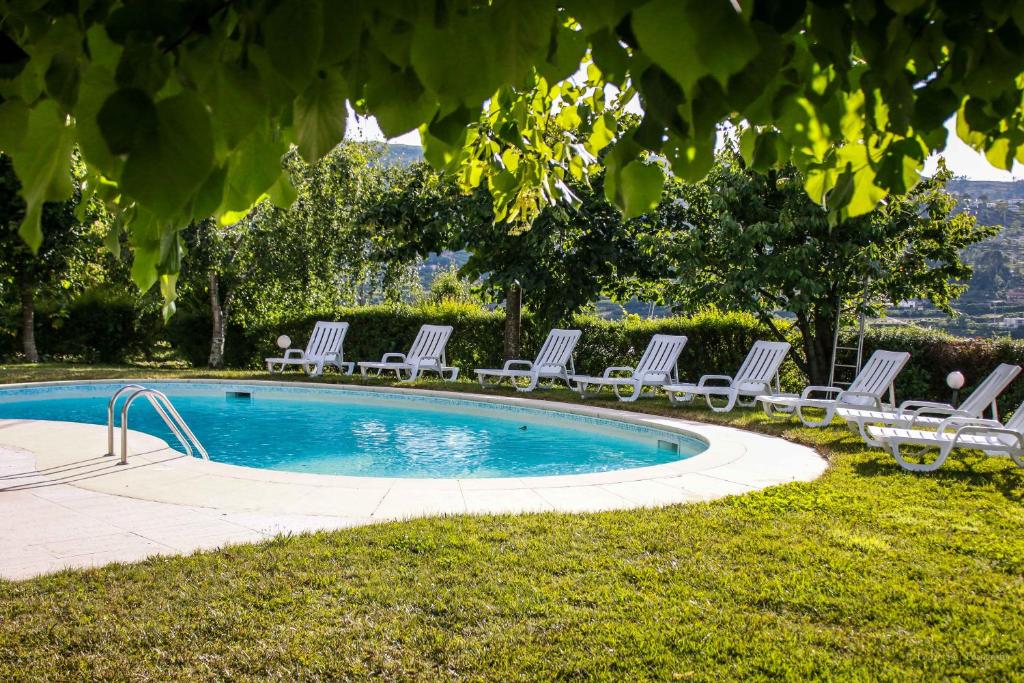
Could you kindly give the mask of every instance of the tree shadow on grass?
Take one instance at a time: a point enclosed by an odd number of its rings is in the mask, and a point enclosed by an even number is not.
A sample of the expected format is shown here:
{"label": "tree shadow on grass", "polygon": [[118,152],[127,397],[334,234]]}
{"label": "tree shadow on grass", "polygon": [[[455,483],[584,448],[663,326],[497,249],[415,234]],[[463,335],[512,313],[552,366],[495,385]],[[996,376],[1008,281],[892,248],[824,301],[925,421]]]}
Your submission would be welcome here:
{"label": "tree shadow on grass", "polygon": [[967,452],[953,453],[941,468],[933,472],[910,472],[900,467],[893,457],[884,451],[872,452],[873,458],[859,460],[852,465],[852,469],[857,475],[865,477],[892,477],[896,476],[917,477],[928,480],[980,488],[993,488],[1001,493],[1006,499],[1019,503],[1024,503],[1024,469],[1016,467],[1010,460],[999,458],[1000,463],[994,467],[993,458],[977,452]]}

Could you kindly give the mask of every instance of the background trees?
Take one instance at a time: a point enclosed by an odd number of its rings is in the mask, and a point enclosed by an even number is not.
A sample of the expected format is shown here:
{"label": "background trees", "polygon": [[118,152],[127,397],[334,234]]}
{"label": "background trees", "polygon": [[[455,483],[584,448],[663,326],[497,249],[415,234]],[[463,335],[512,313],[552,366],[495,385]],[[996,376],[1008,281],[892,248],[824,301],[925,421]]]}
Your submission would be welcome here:
{"label": "background trees", "polygon": [[865,216],[831,225],[825,209],[810,201],[802,189],[803,179],[792,165],[761,174],[751,170],[732,148],[723,150],[705,182],[681,188],[689,205],[677,208],[688,229],[673,233],[674,282],[670,289],[672,298],[685,307],[698,308],[711,304],[730,310],[746,310],[757,314],[782,339],[785,335],[774,315],[780,310],[793,313],[802,345],[794,358],[813,384],[827,384],[834,330],[840,310],[864,307],[875,314],[883,304],[918,298],[929,298],[939,309],[952,314],[950,303],[963,291],[972,271],[960,258],[960,250],[996,232],[997,228],[979,226],[969,213],[954,213],[955,199],[943,190],[951,175],[944,167],[933,177],[922,181],[905,196],[890,196],[882,207]]}
{"label": "background trees", "polygon": [[30,362],[38,362],[39,356],[36,345],[35,320],[36,303],[40,295],[51,295],[62,292],[69,294],[78,293],[91,283],[96,273],[90,271],[96,264],[97,253],[102,247],[101,233],[92,225],[94,217],[89,210],[81,210],[82,218],[76,213],[81,199],[80,176],[76,174],[74,191],[70,200],[42,204],[40,219],[45,230],[44,238],[37,251],[33,252],[16,232],[26,212],[26,205],[19,193],[21,188],[9,156],[0,154],[0,303],[16,299],[21,310],[20,333],[24,357]]}

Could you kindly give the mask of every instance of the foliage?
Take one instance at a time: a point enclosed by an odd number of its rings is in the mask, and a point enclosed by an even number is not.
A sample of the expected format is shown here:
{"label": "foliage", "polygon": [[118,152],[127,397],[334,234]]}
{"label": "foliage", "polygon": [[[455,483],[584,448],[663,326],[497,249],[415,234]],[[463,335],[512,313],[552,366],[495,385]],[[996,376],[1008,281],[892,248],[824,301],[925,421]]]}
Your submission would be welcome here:
{"label": "foliage", "polygon": [[[389,137],[420,127],[431,163],[457,172],[463,185],[490,187],[496,215],[528,223],[552,199],[565,198],[569,178],[587,177],[586,166],[609,142],[618,107],[635,91],[644,114],[639,126],[621,133],[606,157],[606,194],[631,217],[654,207],[663,181],[662,169],[641,160],[648,151],[664,158],[678,177],[698,181],[712,166],[717,127],[722,121],[751,123],[744,145],[750,164],[759,170],[792,162],[801,171],[805,191],[839,220],[869,212],[888,192],[903,192],[914,184],[926,155],[946,148],[945,120],[956,114],[958,136],[1004,169],[1023,156],[1024,10],[1016,3],[913,0],[706,2],[695,0],[592,0],[468,3],[454,0],[359,4],[295,0],[237,3],[206,0],[86,0],[74,3],[4,3],[0,23],[0,148],[13,157],[28,209],[20,232],[34,249],[42,243],[42,203],[70,198],[69,159],[77,143],[90,169],[90,187],[119,209],[135,253],[135,280],[146,290],[159,278],[169,299],[182,256],[179,229],[214,214],[231,224],[266,194],[286,206],[291,194],[279,161],[291,142],[312,163],[343,139],[349,104],[360,114],[374,115]],[[586,136],[558,135],[557,128],[577,117],[588,122]],[[493,147],[499,139],[521,150],[516,162]],[[567,82],[586,63],[586,77]],[[606,104],[607,91],[623,97]]]}
{"label": "foliage", "polygon": [[[978,226],[970,213],[954,213],[956,200],[943,189],[951,174],[943,168],[904,195],[889,197],[885,205],[866,215],[831,225],[824,209],[810,201],[801,188],[802,178],[793,166],[761,173],[750,170],[739,156],[726,147],[705,182],[684,189],[690,205],[676,209],[689,228],[675,233],[670,248],[675,262],[672,299],[691,309],[714,303],[725,309],[752,311],[771,327],[777,311],[794,313],[802,348],[796,355],[797,363],[814,384],[827,384],[837,312],[851,308],[877,313],[885,303],[925,297],[951,315],[950,302],[962,293],[972,271],[960,258],[961,250],[995,233],[996,229]],[[783,330],[775,330],[776,337],[785,338]]]}
{"label": "foliage", "polygon": [[489,195],[481,189],[467,196],[445,178],[422,163],[405,169],[398,182],[364,218],[376,228],[377,258],[383,262],[400,262],[446,249],[471,251],[460,273],[481,283],[482,290],[493,299],[501,300],[508,286],[519,284],[528,307],[545,320],[556,321],[581,310],[605,292],[627,299],[660,275],[666,265],[660,248],[671,229],[672,192],[655,210],[627,220],[602,196],[603,178],[599,173],[590,185],[569,181],[577,200],[577,207],[548,206],[538,214],[529,230],[518,229],[512,224],[494,221]]}
{"label": "foliage", "polygon": [[[151,354],[155,345],[164,333],[156,300],[152,297],[141,299],[118,288],[101,285],[89,289],[70,300],[47,298],[39,300],[36,310],[37,345],[40,356],[45,359],[71,359],[82,362],[121,363],[130,359]],[[0,358],[14,359],[21,349],[18,331],[21,312],[19,308],[9,305],[0,310]]]}
{"label": "foliage", "polygon": [[429,293],[429,300],[433,303],[459,303],[464,304],[479,303],[478,299],[473,295],[471,283],[459,275],[459,268],[453,265],[446,270],[442,271],[436,275],[431,283]]}
{"label": "foliage", "polygon": [[[1020,606],[1024,542],[1021,533],[1024,473],[1008,462],[956,455],[939,474],[907,475],[883,451],[867,449],[845,429],[807,430],[745,412],[726,416],[669,407],[663,400],[626,405],[603,402],[599,405],[708,421],[780,435],[818,449],[832,466],[822,478],[703,503],[589,514],[458,515],[291,536],[187,556],[165,557],[0,584],[0,679],[220,679],[551,680],[580,679],[717,681],[754,679],[915,680],[1014,680],[1024,665],[1017,635],[1024,627]],[[543,396],[572,403],[579,399],[563,389]]]}

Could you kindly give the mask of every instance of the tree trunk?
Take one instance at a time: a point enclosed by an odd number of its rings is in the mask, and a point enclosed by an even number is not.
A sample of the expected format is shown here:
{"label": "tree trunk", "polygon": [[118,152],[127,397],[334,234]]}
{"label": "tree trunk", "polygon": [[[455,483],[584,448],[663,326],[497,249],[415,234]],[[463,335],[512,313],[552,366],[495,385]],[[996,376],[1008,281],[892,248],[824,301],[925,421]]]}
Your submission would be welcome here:
{"label": "tree trunk", "polygon": [[209,368],[222,368],[224,364],[224,352],[226,339],[227,313],[221,303],[220,294],[220,283],[218,275],[214,272],[209,272],[209,291],[211,311],[212,331],[210,353],[208,362]]}
{"label": "tree trunk", "polygon": [[819,313],[813,315],[813,325],[808,319],[798,319],[798,326],[801,332],[802,343],[807,361],[806,371],[810,384],[819,385],[828,385],[831,368],[832,354],[832,346],[834,338],[835,322],[834,316]]}
{"label": "tree trunk", "polygon": [[39,357],[36,345],[34,329],[35,303],[34,297],[35,291],[35,282],[29,277],[23,277],[20,284],[20,292],[22,319],[22,337],[23,351],[27,361],[33,363],[39,363]]}
{"label": "tree trunk", "polygon": [[506,287],[505,296],[506,315],[504,333],[504,357],[505,361],[519,358],[520,351],[522,288],[517,284],[513,284]]}

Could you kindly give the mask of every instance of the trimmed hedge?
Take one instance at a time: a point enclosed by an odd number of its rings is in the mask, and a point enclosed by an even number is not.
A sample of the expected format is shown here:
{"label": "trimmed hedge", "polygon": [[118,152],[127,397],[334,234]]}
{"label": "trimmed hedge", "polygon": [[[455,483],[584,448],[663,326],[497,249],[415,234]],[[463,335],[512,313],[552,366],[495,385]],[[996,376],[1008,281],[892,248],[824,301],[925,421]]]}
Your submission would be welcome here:
{"label": "trimmed hedge", "polygon": [[[448,347],[448,360],[470,377],[472,368],[501,366],[504,317],[502,311],[486,311],[472,305],[450,303],[413,305],[384,305],[337,309],[297,316],[281,324],[252,327],[229,326],[225,360],[229,367],[260,368],[265,356],[277,353],[276,338],[286,333],[296,346],[303,346],[316,320],[347,320],[351,325],[345,345],[346,360],[377,359],[388,351],[406,351],[422,323],[450,324],[456,329]],[[180,310],[166,327],[161,324],[158,307],[129,296],[98,290],[85,293],[63,309],[45,301],[39,303],[36,319],[40,355],[48,359],[116,363],[150,353],[158,341],[166,341],[190,364],[204,367],[208,357],[211,326],[208,314]],[[704,373],[734,373],[755,339],[772,337],[754,317],[743,313],[707,313],[694,316],[646,320],[633,317],[611,322],[591,315],[577,315],[565,325],[583,330],[576,356],[577,371],[594,374],[611,365],[635,365],[653,333],[684,334],[690,339],[679,360],[682,379],[694,380]],[[907,350],[913,357],[897,381],[897,399],[949,400],[951,392],[945,383],[946,374],[957,369],[967,376],[963,396],[999,363],[1006,362],[1024,365],[1024,342],[1007,339],[961,338],[925,328],[895,325],[870,327],[865,342],[865,356],[877,349]],[[0,309],[0,358],[17,358],[21,349],[18,334],[19,310],[12,306]],[[547,333],[528,312],[523,314],[522,355],[532,359]],[[1004,414],[1024,401],[1024,382],[1021,378],[1005,392],[999,406]],[[806,382],[791,360],[783,368],[783,388],[796,391]]]}
{"label": "trimmed hedge", "polygon": [[[124,363],[128,358],[148,354],[163,333],[158,307],[143,308],[136,297],[98,289],[86,291],[63,308],[50,300],[37,301],[35,316],[36,344],[41,357],[45,359],[103,363]],[[19,306],[8,306],[0,310],[0,358],[14,359],[22,352],[20,335],[21,313]]]}

